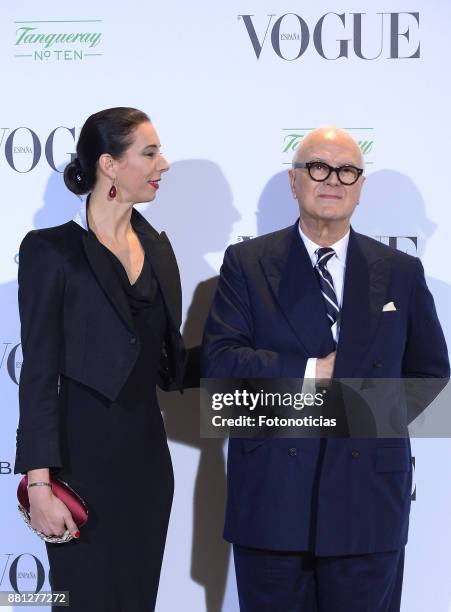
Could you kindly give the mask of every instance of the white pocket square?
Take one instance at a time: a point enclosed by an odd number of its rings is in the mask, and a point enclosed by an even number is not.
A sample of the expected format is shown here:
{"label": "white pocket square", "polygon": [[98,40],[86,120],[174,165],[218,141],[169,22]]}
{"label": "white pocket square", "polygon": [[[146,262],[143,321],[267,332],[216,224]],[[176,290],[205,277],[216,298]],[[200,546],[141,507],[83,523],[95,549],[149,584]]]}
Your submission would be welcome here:
{"label": "white pocket square", "polygon": [[384,305],[382,309],[382,312],[396,311],[397,309],[393,301],[391,301]]}

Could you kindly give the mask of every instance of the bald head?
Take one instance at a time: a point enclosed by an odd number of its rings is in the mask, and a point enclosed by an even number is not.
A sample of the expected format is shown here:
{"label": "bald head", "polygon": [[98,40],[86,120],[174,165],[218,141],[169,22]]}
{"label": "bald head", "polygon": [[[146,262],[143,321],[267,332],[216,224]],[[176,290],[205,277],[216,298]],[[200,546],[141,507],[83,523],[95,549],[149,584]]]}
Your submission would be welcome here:
{"label": "bald head", "polygon": [[343,158],[343,163],[354,164],[361,168],[364,168],[364,162],[361,150],[357,142],[351,134],[344,129],[333,126],[323,126],[310,132],[305,136],[296,150],[293,161],[298,162],[306,162],[320,157],[319,153],[324,147],[331,148],[336,151],[341,151]]}

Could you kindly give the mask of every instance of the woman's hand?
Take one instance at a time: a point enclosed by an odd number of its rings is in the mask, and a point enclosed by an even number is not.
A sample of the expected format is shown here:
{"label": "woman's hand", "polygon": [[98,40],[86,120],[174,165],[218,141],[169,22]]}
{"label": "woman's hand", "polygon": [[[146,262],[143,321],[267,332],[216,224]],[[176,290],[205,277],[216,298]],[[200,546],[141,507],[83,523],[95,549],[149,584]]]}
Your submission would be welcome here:
{"label": "woman's hand", "polygon": [[30,504],[31,526],[40,532],[48,536],[62,536],[67,529],[75,538],[79,538],[80,534],[77,526],[73,519],[69,510],[65,504],[52,493],[50,487],[44,486],[31,487],[28,491]]}
{"label": "woman's hand", "polygon": [[[67,529],[77,540],[80,536],[80,533],[67,506],[53,494],[50,486],[34,486],[28,488],[28,494],[30,505],[31,525],[33,528],[47,536],[62,536]],[[49,472],[48,468],[43,468],[28,471],[28,483],[39,482],[50,482]]]}

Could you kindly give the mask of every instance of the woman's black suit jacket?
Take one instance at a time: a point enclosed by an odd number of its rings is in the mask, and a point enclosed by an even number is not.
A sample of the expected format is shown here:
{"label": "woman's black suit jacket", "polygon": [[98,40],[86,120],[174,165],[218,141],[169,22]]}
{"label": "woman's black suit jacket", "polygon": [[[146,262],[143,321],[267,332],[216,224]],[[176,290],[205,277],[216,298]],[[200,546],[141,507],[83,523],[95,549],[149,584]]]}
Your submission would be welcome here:
{"label": "woman's black suit jacket", "polygon": [[[74,219],[57,227],[31,231],[25,237],[19,250],[19,305],[23,359],[19,388],[20,417],[17,432],[16,473],[44,467],[62,467],[59,437],[58,382],[61,375],[88,386],[114,402],[131,371],[140,352],[140,342],[134,328],[133,319],[118,276],[102,251],[102,246],[88,228],[85,202]],[[159,386],[165,390],[182,389],[185,352],[179,330],[181,322],[181,288],[178,267],[171,245],[165,233],[159,234],[138,211],[132,210],[131,222],[158,279],[165,304],[168,320],[158,376]]]}

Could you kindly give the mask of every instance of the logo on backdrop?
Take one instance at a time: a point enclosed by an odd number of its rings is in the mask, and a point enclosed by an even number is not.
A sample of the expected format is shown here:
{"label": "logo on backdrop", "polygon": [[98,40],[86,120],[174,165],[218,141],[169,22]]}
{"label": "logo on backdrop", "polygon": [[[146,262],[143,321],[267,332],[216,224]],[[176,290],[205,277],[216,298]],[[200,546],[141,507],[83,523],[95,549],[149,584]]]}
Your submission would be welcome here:
{"label": "logo on backdrop", "polygon": [[[418,236],[374,236],[375,239],[391,247],[401,251],[410,255],[417,256],[418,246]],[[236,242],[241,242],[249,240],[255,237],[252,235],[239,235]]]}
{"label": "logo on backdrop", "polygon": [[375,236],[375,239],[391,247],[399,250],[410,255],[417,256],[418,248],[418,236]]}
{"label": "logo on backdrop", "polygon": [[0,146],[4,146],[4,158],[11,169],[19,173],[27,173],[33,170],[41,161],[45,161],[54,171],[58,171],[57,166],[67,163],[75,156],[76,129],[78,134],[79,129],[74,127],[60,126],[53,128],[48,134],[40,135],[30,127],[21,126],[12,128],[6,127],[0,128]]}
{"label": "logo on backdrop", "polygon": [[[41,560],[33,554],[29,553],[22,553],[18,555],[11,553],[0,554],[0,587],[2,591],[11,589],[18,593],[25,591],[39,593],[44,586],[46,574],[45,568]],[[10,585],[6,585],[9,579]]]}
{"label": "logo on backdrop", "polygon": [[0,461],[0,476],[3,475],[8,475],[12,473],[11,463],[7,461]]}
{"label": "logo on backdrop", "polygon": [[239,14],[237,19],[243,23],[245,33],[248,37],[257,60],[276,54],[281,60],[290,61],[299,60],[309,49],[325,60],[332,60],[357,58],[363,60],[394,59],[420,59],[420,17],[418,12],[342,13],[328,12],[318,18],[315,23],[309,23],[301,16],[295,13],[257,15],[247,14]]}
{"label": "logo on backdrop", "polygon": [[102,20],[97,19],[93,20],[79,20],[49,21],[42,20],[24,21],[14,21],[15,30],[14,57],[21,61],[48,62],[78,62],[95,58],[102,56]]}
{"label": "logo on backdrop", "polygon": [[0,346],[0,368],[4,370],[15,385],[19,385],[20,373],[23,358],[22,355],[21,345],[20,343],[16,344],[8,342],[3,342]]}
{"label": "logo on backdrop", "polygon": [[[284,165],[291,165],[294,152],[306,134],[315,128],[283,128],[282,144],[283,162]],[[352,127],[347,129],[354,136],[358,143],[363,154],[366,166],[373,164],[372,157],[374,149],[374,128],[364,128]]]}

